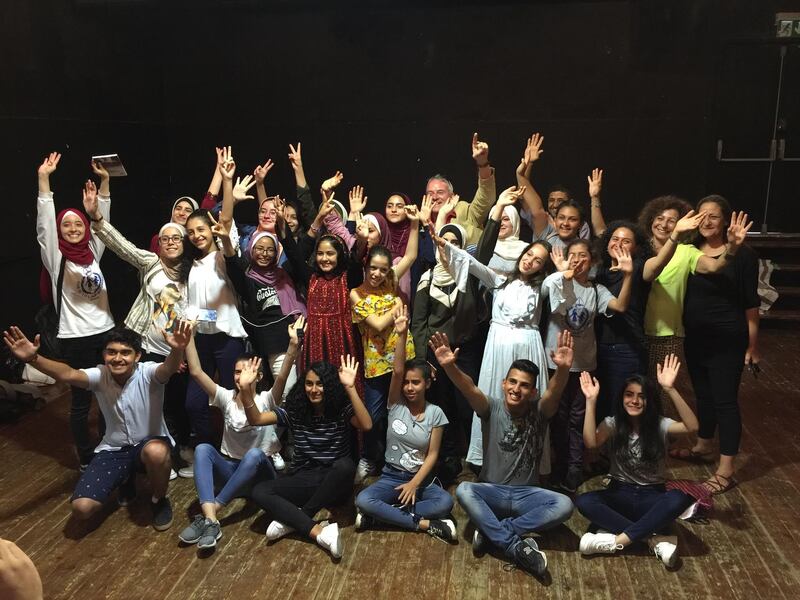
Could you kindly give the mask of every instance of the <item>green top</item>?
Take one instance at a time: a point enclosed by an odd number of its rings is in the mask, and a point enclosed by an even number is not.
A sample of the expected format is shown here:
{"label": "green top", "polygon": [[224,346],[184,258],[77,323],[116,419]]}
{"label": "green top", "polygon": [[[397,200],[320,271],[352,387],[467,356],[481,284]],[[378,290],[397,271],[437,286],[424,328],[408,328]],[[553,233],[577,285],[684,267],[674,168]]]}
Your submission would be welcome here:
{"label": "green top", "polygon": [[683,311],[683,304],[689,273],[694,274],[698,260],[703,254],[699,249],[692,245],[679,243],[672,258],[652,284],[647,303],[644,322],[645,335],[658,337],[671,336],[685,337],[682,319]]}

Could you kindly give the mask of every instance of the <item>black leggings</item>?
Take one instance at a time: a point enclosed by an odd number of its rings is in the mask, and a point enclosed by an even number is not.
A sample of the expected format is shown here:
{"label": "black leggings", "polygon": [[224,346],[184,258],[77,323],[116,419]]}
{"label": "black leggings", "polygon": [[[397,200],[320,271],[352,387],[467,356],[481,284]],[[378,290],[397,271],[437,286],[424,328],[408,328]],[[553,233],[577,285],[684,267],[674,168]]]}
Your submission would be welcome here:
{"label": "black leggings", "polygon": [[291,527],[298,532],[308,535],[316,524],[313,518],[320,509],[327,506],[335,506],[347,500],[352,492],[355,473],[355,464],[349,456],[340,458],[329,465],[314,464],[302,467],[292,474],[272,480],[264,481],[255,484],[251,492],[252,499],[275,520]]}

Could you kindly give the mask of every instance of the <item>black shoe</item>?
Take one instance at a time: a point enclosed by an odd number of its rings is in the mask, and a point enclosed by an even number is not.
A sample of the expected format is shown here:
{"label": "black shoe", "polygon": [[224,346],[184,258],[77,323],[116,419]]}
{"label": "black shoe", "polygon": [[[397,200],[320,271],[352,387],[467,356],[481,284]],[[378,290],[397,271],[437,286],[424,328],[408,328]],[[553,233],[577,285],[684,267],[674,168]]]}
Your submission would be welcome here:
{"label": "black shoe", "polygon": [[526,538],[518,543],[514,548],[514,560],[518,567],[536,576],[542,576],[546,572],[547,566],[547,560],[545,554],[539,550],[538,546],[534,540],[530,538]]}
{"label": "black shoe", "polygon": [[158,531],[163,531],[167,529],[172,525],[173,519],[173,514],[169,498],[165,497],[155,502],[151,502],[151,508],[153,515],[153,527]]}
{"label": "black shoe", "polygon": [[370,528],[374,526],[374,519],[370,516],[357,509],[356,514],[355,522],[354,526],[357,531],[362,531]]}
{"label": "black shoe", "polygon": [[472,540],[472,552],[476,557],[484,555],[488,550],[489,544],[483,534],[477,529],[475,529]]}
{"label": "black shoe", "polygon": [[129,478],[118,488],[118,497],[117,499],[119,506],[126,507],[130,505],[135,499],[137,495],[135,481],[135,475],[131,474]]}
{"label": "black shoe", "polygon": [[427,533],[438,540],[449,543],[455,542],[457,533],[455,523],[450,519],[436,519],[434,520],[430,520]]}
{"label": "black shoe", "polygon": [[583,482],[583,474],[581,469],[570,469],[564,479],[556,484],[554,486],[570,494],[575,494],[580,486]]}

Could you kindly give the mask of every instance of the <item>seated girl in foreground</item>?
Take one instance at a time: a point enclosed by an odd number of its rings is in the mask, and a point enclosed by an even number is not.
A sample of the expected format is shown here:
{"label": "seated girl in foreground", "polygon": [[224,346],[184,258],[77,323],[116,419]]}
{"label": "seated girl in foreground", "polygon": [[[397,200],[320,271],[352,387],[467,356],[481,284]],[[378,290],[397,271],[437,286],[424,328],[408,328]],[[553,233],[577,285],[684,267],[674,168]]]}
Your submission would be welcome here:
{"label": "seated girl in foreground", "polygon": [[[213,548],[222,535],[217,512],[258,479],[275,479],[275,467],[269,457],[280,448],[274,426],[257,427],[249,424],[242,399],[243,386],[254,386],[262,379],[261,360],[251,355],[242,355],[234,363],[234,380],[237,389],[230,390],[217,385],[202,369],[194,343],[187,348],[186,355],[190,373],[209,398],[209,404],[220,408],[224,417],[224,424],[221,453],[210,443],[201,443],[195,448],[194,463],[194,479],[202,512],[178,535],[181,541],[191,544],[196,543],[200,549]],[[247,402],[254,403],[261,411],[273,409],[280,402],[287,379],[298,352],[296,333],[291,339],[286,358],[272,388],[253,395]],[[302,328],[305,320],[301,317],[289,327],[290,332]],[[218,494],[214,495],[215,481],[223,486]]]}
{"label": "seated girl in foreground", "polygon": [[[586,447],[592,449],[609,442],[610,475],[611,482],[607,489],[581,494],[575,500],[575,506],[591,523],[592,529],[603,529],[606,533],[585,533],[580,540],[581,554],[614,553],[637,541],[644,541],[666,528],[694,502],[694,498],[677,489],[665,490],[666,472],[665,459],[669,436],[693,434],[698,430],[698,419],[673,385],[680,367],[677,356],[670,354],[658,368],[658,382],[673,403],[682,422],[663,417],[657,388],[648,377],[635,376],[628,379],[622,394],[613,407],[613,416],[606,417],[596,428],[595,411],[600,388],[598,381],[585,371],[581,373],[580,382],[586,401],[583,436]],[[675,566],[678,556],[676,544],[664,541],[653,545],[654,554],[668,567]]]}
{"label": "seated girl in foreground", "polygon": [[431,386],[431,368],[423,359],[405,360],[408,329],[408,309],[404,306],[394,311],[394,328],[397,334],[394,352],[393,370],[388,395],[388,428],[386,440],[385,465],[378,481],[361,492],[355,501],[357,509],[356,529],[366,528],[373,519],[414,531],[423,531],[438,539],[451,542],[456,540],[456,528],[453,520],[444,518],[453,508],[453,499],[445,489],[429,481],[438,457],[444,429],[448,422],[441,408],[426,401],[426,392]]}
{"label": "seated girl in foreground", "polygon": [[[340,504],[350,497],[355,471],[351,448],[352,426],[366,432],[373,426],[370,416],[356,390],[357,361],[349,355],[341,358],[340,369],[327,362],[314,362],[301,375],[286,399],[285,406],[265,411],[258,409],[252,399],[254,392],[252,385],[245,387],[244,382],[255,379],[251,369],[246,369],[242,376],[242,402],[251,425],[279,425],[291,428],[294,437],[295,449],[292,471],[283,478],[256,483],[251,494],[252,499],[273,518],[266,532],[267,540],[274,540],[296,531],[315,541],[335,558],[342,557],[343,547],[336,522],[323,526],[314,521],[315,514],[324,507]],[[293,344],[297,344],[297,331],[289,331]]]}

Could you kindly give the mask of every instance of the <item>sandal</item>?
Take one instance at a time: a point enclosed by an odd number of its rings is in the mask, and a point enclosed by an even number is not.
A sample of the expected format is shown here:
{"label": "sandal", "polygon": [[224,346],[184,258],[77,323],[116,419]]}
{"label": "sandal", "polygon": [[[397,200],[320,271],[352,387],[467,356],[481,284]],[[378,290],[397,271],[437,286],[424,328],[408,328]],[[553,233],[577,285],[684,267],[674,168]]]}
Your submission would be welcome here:
{"label": "sandal", "polygon": [[728,477],[716,473],[702,484],[713,495],[718,495],[726,492],[732,489],[738,485],[738,482],[732,476]]}
{"label": "sandal", "polygon": [[668,453],[671,458],[699,464],[706,464],[714,461],[714,451],[706,452],[697,452],[690,448],[671,448]]}

